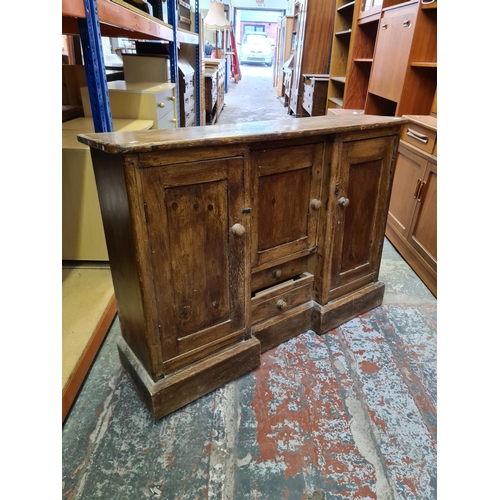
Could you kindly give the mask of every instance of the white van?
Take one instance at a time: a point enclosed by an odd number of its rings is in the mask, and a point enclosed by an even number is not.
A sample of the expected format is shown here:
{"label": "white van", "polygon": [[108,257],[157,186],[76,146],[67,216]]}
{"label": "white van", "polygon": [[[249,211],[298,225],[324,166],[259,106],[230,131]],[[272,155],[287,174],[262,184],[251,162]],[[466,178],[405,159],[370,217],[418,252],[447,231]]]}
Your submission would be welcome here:
{"label": "white van", "polygon": [[264,63],[268,66],[271,66],[273,57],[271,44],[267,34],[265,33],[246,33],[243,38],[241,45],[240,64],[249,63]]}

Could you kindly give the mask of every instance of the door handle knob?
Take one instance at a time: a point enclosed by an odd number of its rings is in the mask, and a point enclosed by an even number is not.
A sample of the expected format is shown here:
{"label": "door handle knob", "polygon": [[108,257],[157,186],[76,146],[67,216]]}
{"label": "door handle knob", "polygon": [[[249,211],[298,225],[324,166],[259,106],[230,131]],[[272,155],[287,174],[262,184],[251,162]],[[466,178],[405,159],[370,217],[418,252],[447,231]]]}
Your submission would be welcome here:
{"label": "door handle knob", "polygon": [[348,198],[342,197],[338,200],[338,203],[341,207],[346,208],[349,204],[350,202]]}
{"label": "door handle knob", "polygon": [[318,210],[319,210],[322,204],[320,200],[316,199],[313,199],[310,204],[313,209]]}
{"label": "door handle knob", "polygon": [[233,225],[231,229],[232,233],[239,237],[243,236],[246,232],[246,231],[245,227],[238,223],[237,223]]}

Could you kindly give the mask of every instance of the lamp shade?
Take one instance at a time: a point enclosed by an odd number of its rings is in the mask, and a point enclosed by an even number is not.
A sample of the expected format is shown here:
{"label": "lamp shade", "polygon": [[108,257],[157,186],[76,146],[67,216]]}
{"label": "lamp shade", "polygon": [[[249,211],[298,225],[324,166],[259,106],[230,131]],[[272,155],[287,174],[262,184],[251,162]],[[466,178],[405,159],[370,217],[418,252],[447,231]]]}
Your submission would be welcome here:
{"label": "lamp shade", "polygon": [[204,21],[205,28],[220,30],[230,29],[230,24],[225,15],[224,10],[224,3],[216,1],[211,1],[209,6],[209,10],[207,16]]}

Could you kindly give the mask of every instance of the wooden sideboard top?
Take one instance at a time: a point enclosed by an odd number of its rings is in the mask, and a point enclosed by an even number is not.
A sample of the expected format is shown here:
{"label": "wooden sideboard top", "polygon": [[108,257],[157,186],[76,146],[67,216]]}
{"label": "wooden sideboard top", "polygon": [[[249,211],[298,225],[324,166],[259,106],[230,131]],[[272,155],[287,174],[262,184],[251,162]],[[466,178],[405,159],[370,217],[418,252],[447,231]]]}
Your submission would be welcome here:
{"label": "wooden sideboard top", "polygon": [[248,122],[232,124],[225,124],[174,129],[156,129],[147,131],[94,133],[90,134],[79,134],[78,139],[81,143],[112,154],[154,152],[181,148],[230,145],[243,142],[248,143],[313,136],[325,134],[335,134],[394,127],[397,131],[401,125],[409,121],[403,118],[368,115],[357,116],[351,115],[341,115],[339,116],[322,116],[293,119]]}
{"label": "wooden sideboard top", "polygon": [[434,131],[437,131],[437,118],[433,116],[429,115],[406,115],[402,116],[409,121],[423,126]]}

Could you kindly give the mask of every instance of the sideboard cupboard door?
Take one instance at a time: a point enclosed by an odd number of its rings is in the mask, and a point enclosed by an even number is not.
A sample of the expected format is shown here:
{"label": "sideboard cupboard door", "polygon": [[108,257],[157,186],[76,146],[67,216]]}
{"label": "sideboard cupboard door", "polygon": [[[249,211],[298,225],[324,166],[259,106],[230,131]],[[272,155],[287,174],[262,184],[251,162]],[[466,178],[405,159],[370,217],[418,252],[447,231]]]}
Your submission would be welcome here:
{"label": "sideboard cupboard door", "polygon": [[426,165],[426,170],[416,196],[417,200],[417,205],[414,218],[411,227],[408,240],[415,249],[433,270],[437,273],[437,161],[429,159]]}
{"label": "sideboard cupboard door", "polygon": [[313,251],[317,241],[318,218],[321,210],[321,176],[324,151],[324,144],[320,142],[315,144],[308,144],[283,148],[265,149],[253,152],[251,157],[253,186],[252,201],[253,214],[252,225],[252,265],[254,272],[264,268],[271,262],[278,260],[282,261],[308,254]]}
{"label": "sideboard cupboard door", "polygon": [[245,310],[247,304],[245,260],[247,240],[245,215],[241,212],[244,207],[244,181],[243,158],[214,160],[142,169],[142,182],[147,212],[147,223],[152,265],[155,272],[153,277],[165,373],[169,373],[219,350],[245,339]]}
{"label": "sideboard cupboard door", "polygon": [[383,243],[390,189],[392,160],[399,138],[392,136],[345,143],[341,145],[340,156],[340,165],[338,177],[333,177],[331,208],[333,235],[331,246],[331,268],[328,298],[330,300],[366,284],[377,280]]}
{"label": "sideboard cupboard door", "polygon": [[408,238],[411,224],[416,209],[418,192],[423,179],[427,163],[427,159],[406,147],[402,141],[399,146],[399,153],[395,165],[394,178],[388,216],[388,223],[406,239]]}

